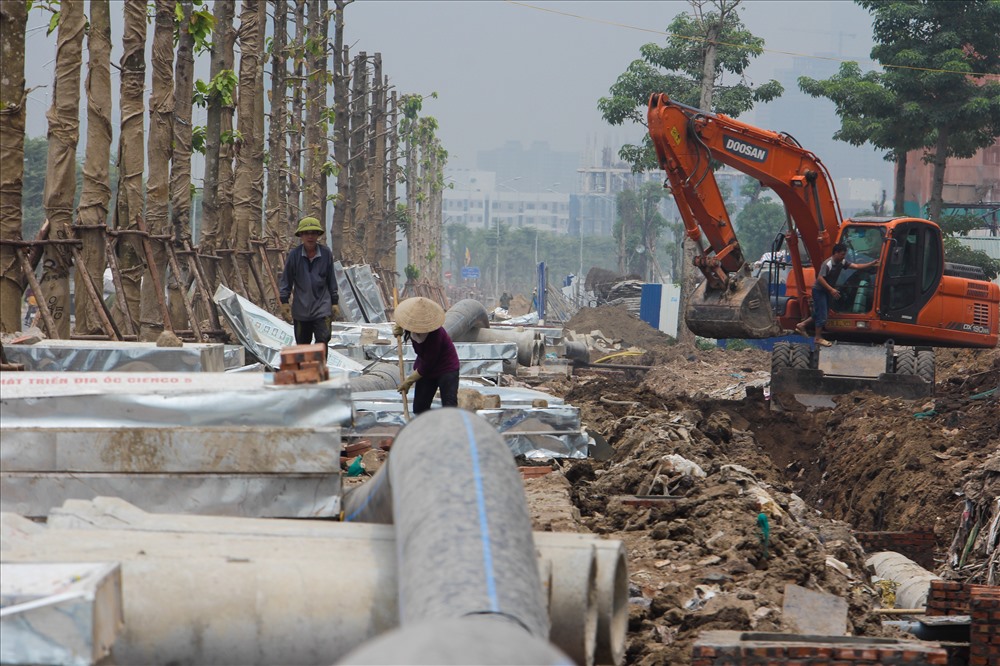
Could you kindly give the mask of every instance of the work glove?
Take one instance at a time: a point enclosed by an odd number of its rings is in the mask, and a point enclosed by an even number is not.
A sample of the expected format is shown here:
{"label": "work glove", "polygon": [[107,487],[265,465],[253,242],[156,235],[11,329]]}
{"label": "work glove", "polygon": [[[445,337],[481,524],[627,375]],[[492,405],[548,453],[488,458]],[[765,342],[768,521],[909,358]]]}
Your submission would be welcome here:
{"label": "work glove", "polygon": [[289,303],[281,303],[281,315],[282,319],[289,323],[293,323],[293,320],[291,306]]}
{"label": "work glove", "polygon": [[394,324],[393,329],[393,337],[402,337],[405,332],[403,328],[398,324]]}
{"label": "work glove", "polygon": [[331,316],[334,321],[340,321],[341,317],[341,312],[338,304],[334,303],[331,307]]}
{"label": "work glove", "polygon": [[418,372],[414,371],[404,380],[400,383],[397,390],[402,394],[407,393],[412,385],[418,381],[422,377]]}

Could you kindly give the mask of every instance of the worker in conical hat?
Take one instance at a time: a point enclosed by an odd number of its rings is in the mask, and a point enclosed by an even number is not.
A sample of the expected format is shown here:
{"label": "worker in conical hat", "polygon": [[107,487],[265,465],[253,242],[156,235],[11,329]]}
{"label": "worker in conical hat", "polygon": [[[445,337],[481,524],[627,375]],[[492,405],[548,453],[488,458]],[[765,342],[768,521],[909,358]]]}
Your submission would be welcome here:
{"label": "worker in conical hat", "polygon": [[399,392],[405,394],[414,384],[413,413],[419,414],[430,409],[435,394],[440,390],[442,407],[458,407],[459,361],[454,344],[444,327],[445,313],[442,307],[432,300],[422,297],[413,297],[400,302],[395,311],[396,324],[393,333],[411,343],[416,354],[414,370],[398,387]]}

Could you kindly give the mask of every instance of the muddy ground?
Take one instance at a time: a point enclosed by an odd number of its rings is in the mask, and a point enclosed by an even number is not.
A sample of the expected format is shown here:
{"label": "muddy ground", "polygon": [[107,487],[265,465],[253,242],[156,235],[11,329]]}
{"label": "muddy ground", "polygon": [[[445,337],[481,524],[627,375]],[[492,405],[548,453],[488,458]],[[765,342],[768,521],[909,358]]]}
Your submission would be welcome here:
{"label": "muddy ground", "polygon": [[[587,429],[602,434],[616,451],[608,461],[564,462],[556,473],[525,482],[537,529],[588,531],[623,540],[628,550],[631,599],[627,662],[635,664],[686,664],[699,632],[710,629],[796,631],[792,619],[781,615],[783,592],[789,582],[840,596],[849,602],[848,631],[855,635],[893,635],[870,610],[880,605],[879,595],[867,581],[862,550],[850,530],[935,530],[941,572],[967,497],[1000,496],[1000,406],[996,394],[982,395],[1000,384],[1000,349],[938,351],[936,396],[931,400],[907,401],[860,392],[838,397],[835,409],[816,412],[772,412],[767,401],[768,354],[757,350],[730,351],[681,345],[619,308],[583,309],[566,327],[583,334],[595,330],[645,352],[620,362],[654,366],[649,370],[581,370],[571,380],[550,382],[542,387],[579,406]],[[624,499],[635,495],[664,497],[651,506],[635,506]],[[766,547],[759,516],[766,513],[770,531]]]}

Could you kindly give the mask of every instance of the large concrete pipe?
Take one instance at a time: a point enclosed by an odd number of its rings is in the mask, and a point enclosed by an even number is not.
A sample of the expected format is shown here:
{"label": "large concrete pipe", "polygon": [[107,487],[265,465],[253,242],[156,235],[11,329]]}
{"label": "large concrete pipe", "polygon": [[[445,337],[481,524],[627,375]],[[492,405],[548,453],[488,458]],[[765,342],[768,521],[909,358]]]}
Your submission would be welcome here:
{"label": "large concrete pipe", "polygon": [[[503,438],[483,419],[460,409],[441,409],[424,414],[406,426],[394,442],[387,482],[393,493],[392,511],[398,548],[400,632],[346,657],[345,663],[412,663],[414,653],[431,663],[462,664],[475,662],[527,664],[534,663],[566,663],[566,658],[545,643],[550,628],[535,553],[530,518],[520,476]],[[421,647],[400,648],[415,638]],[[523,642],[527,651],[513,647]]]}
{"label": "large concrete pipe", "polygon": [[490,324],[488,315],[482,303],[473,299],[464,299],[452,305],[446,313],[444,328],[453,340],[459,340],[469,331],[475,328],[489,328]]}
{"label": "large concrete pipe", "polygon": [[890,551],[885,551],[872,554],[866,561],[866,566],[872,567],[878,577],[896,582],[899,586],[896,590],[896,606],[902,608],[925,608],[932,580],[940,580],[940,577],[925,569],[915,562],[898,553]]}
{"label": "large concrete pipe", "polygon": [[536,364],[536,360],[539,356],[544,357],[544,340],[537,340],[534,331],[518,331],[511,329],[487,328],[472,328],[459,339],[463,342],[496,343],[514,342],[517,346],[518,354],[518,364],[525,366],[530,366]]}
{"label": "large concrete pipe", "polygon": [[394,389],[398,387],[400,380],[398,365],[386,363],[377,363],[360,376],[352,377],[349,381],[351,392],[358,392]]}
{"label": "large concrete pipe", "polygon": [[[226,654],[234,641],[241,657],[253,652],[252,641],[270,641],[267,631],[249,638],[232,629],[257,622],[255,606],[230,607],[225,587],[234,584],[233,575],[245,576],[241,585],[256,584],[258,597],[301,618],[300,650],[340,657],[346,648],[355,647],[389,624],[395,628],[397,616],[396,548],[393,527],[386,525],[148,513],[118,498],[99,497],[89,501],[70,500],[50,514],[47,528],[28,522],[29,533],[3,531],[3,548],[19,552],[44,550],[48,560],[75,561],[99,544],[106,558],[123,561],[123,575],[132,583],[125,588],[126,606],[131,609],[126,649],[125,654],[173,654],[171,646],[154,646],[146,627],[157,625],[157,607],[171,604],[176,596],[165,596],[161,586],[145,586],[145,581],[177,581],[177,597],[191,595],[189,624],[196,625],[216,615],[227,617],[227,621],[214,621],[204,634],[195,661],[211,663],[210,654]],[[582,597],[587,567],[573,569],[572,562],[594,550],[597,555],[597,663],[622,663],[627,614],[627,576],[622,543],[584,534],[535,532],[539,571],[550,592],[552,634],[587,623],[585,609],[573,607],[567,600]],[[207,564],[178,578],[172,575],[177,559],[191,552],[213,559],[226,554],[253,551],[253,560]],[[281,570],[313,581],[309,594],[296,598],[303,591],[280,575],[268,574],[288,549],[301,555],[294,565]],[[337,612],[337,625],[321,630],[324,613]],[[25,534],[46,532],[42,542],[33,543]],[[150,539],[136,532],[168,533],[167,542],[154,534]],[[584,642],[586,636],[570,637],[569,649]],[[280,542],[283,548],[271,549],[266,546],[268,538]],[[360,570],[361,574],[346,577],[336,572]],[[7,516],[2,524],[6,529],[16,517]],[[378,604],[379,609],[368,609],[365,599]],[[554,568],[562,573],[558,580],[551,579]],[[337,604],[338,600],[356,600],[360,603]]]}
{"label": "large concrete pipe", "polygon": [[520,626],[490,617],[470,616],[461,618],[415,623],[382,635],[346,656],[342,663],[360,666],[392,664],[420,665],[459,664],[473,663],[481,666],[534,665],[571,666],[572,661],[543,639],[529,635]]}
{"label": "large concrete pipe", "polygon": [[567,358],[576,362],[589,363],[590,359],[589,349],[585,343],[578,341],[567,341],[562,342],[565,348],[564,355]]}
{"label": "large concrete pipe", "polygon": [[[379,489],[392,492],[392,519],[395,525],[399,562],[400,618],[403,624],[417,620],[457,618],[469,614],[499,614],[513,619],[535,636],[547,637],[549,628],[522,481],[509,450],[496,430],[482,418],[458,408],[428,411],[404,427],[394,442],[392,455],[370,484],[380,484],[365,496],[369,508],[376,506]],[[358,520],[358,512],[345,502],[345,520]]]}

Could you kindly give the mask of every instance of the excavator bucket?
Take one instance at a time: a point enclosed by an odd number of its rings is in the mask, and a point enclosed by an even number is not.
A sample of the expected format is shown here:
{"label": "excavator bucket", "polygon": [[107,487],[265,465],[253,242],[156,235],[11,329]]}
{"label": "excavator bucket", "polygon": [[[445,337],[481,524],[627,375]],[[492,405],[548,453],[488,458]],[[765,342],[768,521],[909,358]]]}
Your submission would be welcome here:
{"label": "excavator bucket", "polygon": [[703,281],[689,300],[685,315],[686,324],[693,333],[702,337],[750,339],[767,338],[781,335],[782,330],[770,306],[766,281],[755,277],[747,276],[738,280],[727,290],[708,289],[708,281]]}

